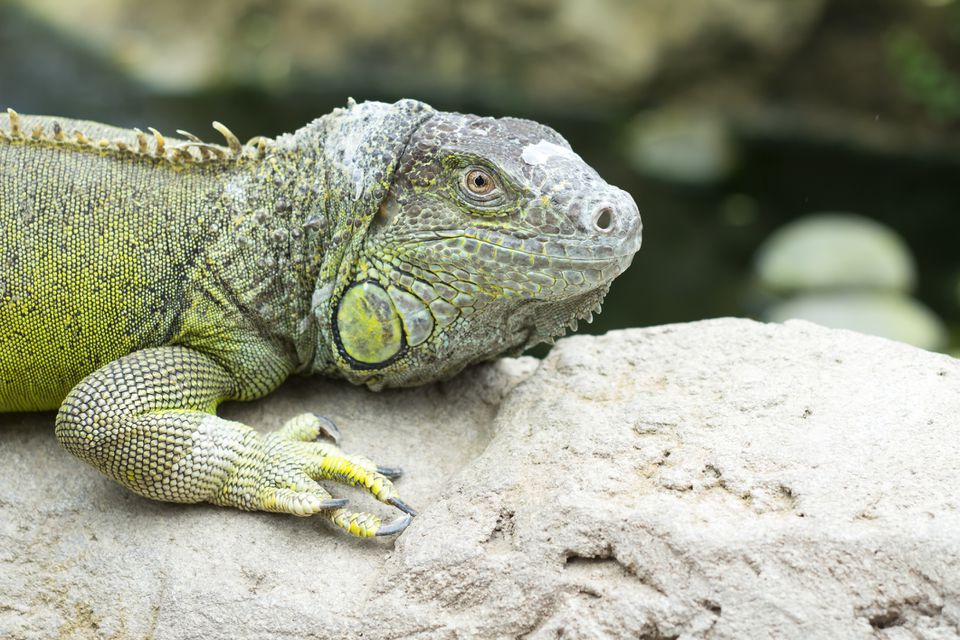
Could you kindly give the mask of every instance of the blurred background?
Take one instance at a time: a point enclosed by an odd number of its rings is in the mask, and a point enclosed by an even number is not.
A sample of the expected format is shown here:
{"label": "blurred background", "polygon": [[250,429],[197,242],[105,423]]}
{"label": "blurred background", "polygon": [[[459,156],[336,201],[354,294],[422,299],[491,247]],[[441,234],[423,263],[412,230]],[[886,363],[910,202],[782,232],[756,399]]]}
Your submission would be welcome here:
{"label": "blurred background", "polygon": [[615,282],[601,316],[580,330],[589,332],[731,315],[777,320],[799,317],[878,334],[960,356],[960,0],[496,0],[462,3],[445,0],[228,0],[140,2],[129,0],[0,0],[0,107],[172,131],[184,128],[214,140],[209,121],[224,120],[242,139],[290,131],[352,98],[390,100],[413,96],[444,110],[527,117],[553,126],[609,181],[633,193],[644,218],[644,245],[629,271]]}

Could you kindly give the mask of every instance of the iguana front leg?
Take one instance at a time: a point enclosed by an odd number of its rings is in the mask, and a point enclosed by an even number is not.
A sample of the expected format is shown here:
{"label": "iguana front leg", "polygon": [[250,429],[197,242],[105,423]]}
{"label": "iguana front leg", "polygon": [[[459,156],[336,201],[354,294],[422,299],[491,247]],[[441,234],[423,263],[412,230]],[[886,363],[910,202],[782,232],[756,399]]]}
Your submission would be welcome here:
{"label": "iguana front leg", "polygon": [[334,446],[316,440],[325,433],[322,421],[309,414],[295,418],[277,432],[264,435],[241,423],[218,418],[214,413],[219,402],[238,396],[233,379],[213,358],[187,347],[172,346],[140,350],[100,368],[75,386],[61,406],[56,422],[57,439],[69,451],[138,494],[157,500],[176,502],[206,502],[243,509],[288,513],[301,516],[323,513],[338,526],[358,537],[396,533],[409,524],[409,514],[385,525],[379,516],[342,509],[346,501],[333,498],[316,480],[327,479],[363,486],[380,500],[412,513],[400,499],[391,481],[368,459],[344,455]]}

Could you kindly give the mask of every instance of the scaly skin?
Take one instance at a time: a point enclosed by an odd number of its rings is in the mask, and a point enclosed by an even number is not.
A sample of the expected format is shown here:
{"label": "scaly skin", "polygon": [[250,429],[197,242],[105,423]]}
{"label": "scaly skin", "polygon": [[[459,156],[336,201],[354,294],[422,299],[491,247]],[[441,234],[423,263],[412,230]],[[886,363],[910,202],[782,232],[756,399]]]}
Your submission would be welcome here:
{"label": "scaly skin", "polygon": [[409,523],[409,515],[387,524],[374,514],[349,511],[317,483],[321,479],[361,485],[377,498],[410,514],[391,481],[395,473],[323,441],[331,427],[310,413],[294,417],[278,432],[265,435],[215,415],[220,401],[262,398],[292,373],[335,375],[370,387],[409,386],[452,376],[466,366],[552,339],[597,308],[611,281],[628,266],[640,242],[640,220],[631,197],[601,180],[554,131],[532,122],[441,113],[415,101],[351,104],[277,140],[256,139],[244,145],[220,124],[227,146],[203,143],[189,134],[178,140],[86,122],[6,114],[0,124],[0,412],[59,408],[55,433],[65,448],[132,490],[149,498],[306,515],[321,513],[355,536],[396,533]]}

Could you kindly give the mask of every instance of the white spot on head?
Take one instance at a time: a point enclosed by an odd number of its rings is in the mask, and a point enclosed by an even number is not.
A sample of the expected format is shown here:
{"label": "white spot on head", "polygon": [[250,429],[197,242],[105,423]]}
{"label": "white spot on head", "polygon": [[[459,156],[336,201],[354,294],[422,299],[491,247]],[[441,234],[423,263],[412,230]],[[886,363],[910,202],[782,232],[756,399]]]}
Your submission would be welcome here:
{"label": "white spot on head", "polygon": [[580,157],[570,149],[561,146],[544,140],[542,140],[536,144],[528,145],[522,151],[521,158],[524,162],[533,166],[537,166],[545,164],[552,157],[559,157],[573,160],[582,161]]}

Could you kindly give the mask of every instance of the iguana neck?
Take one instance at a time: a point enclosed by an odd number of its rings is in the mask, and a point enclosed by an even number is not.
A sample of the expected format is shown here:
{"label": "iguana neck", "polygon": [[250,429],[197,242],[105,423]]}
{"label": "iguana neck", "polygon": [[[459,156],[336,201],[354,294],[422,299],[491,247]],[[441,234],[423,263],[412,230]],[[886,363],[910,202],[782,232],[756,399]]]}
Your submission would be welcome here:
{"label": "iguana neck", "polygon": [[[266,225],[275,241],[287,242],[288,251],[273,263],[265,256],[266,264],[282,282],[282,291],[274,309],[283,309],[283,317],[276,319],[291,347],[297,371],[310,370],[316,354],[319,337],[311,311],[324,266],[331,261],[331,252],[341,245],[350,232],[348,222],[337,216],[338,207],[333,206],[329,189],[327,160],[324,150],[325,134],[322,117],[293,133],[278,137],[265,159],[254,167],[259,201],[265,203],[264,208],[272,218]],[[272,309],[263,309],[268,315]]]}
{"label": "iguana neck", "polygon": [[278,174],[277,181],[283,183],[298,212],[296,219],[304,233],[302,237],[302,268],[296,268],[293,288],[299,297],[290,307],[297,320],[294,341],[299,371],[340,375],[334,354],[335,337],[332,325],[332,316],[340,296],[351,283],[364,250],[368,228],[386,197],[400,157],[414,131],[435,113],[428,105],[412,100],[402,100],[393,104],[368,102],[359,105],[350,100],[346,108],[337,110],[276,141],[273,155],[266,158],[266,165],[276,164]]}

